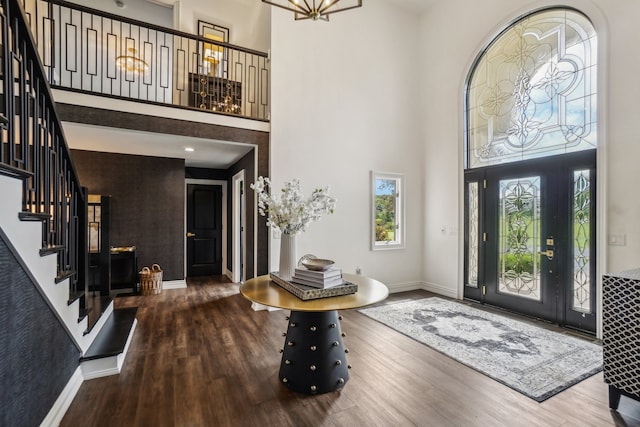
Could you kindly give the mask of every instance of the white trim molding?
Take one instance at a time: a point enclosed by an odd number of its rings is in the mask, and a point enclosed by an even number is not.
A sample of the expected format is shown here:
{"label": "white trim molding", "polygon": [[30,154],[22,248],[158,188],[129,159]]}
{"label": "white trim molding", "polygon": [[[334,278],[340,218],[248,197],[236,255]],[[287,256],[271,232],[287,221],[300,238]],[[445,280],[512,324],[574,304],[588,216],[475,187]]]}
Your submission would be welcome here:
{"label": "white trim molding", "polygon": [[458,299],[457,290],[449,288],[443,286],[425,282],[415,281],[417,282],[411,282],[388,284],[387,286],[389,289],[389,293],[396,293],[415,290],[423,290],[454,299]]}
{"label": "white trim molding", "polygon": [[162,289],[164,290],[175,289],[182,289],[187,288],[187,283],[185,278],[181,280],[163,281],[162,285]]}
{"label": "white trim molding", "polygon": [[66,412],[70,406],[83,382],[82,368],[79,365],[49,411],[47,415],[40,424],[41,427],[58,426],[61,422]]}

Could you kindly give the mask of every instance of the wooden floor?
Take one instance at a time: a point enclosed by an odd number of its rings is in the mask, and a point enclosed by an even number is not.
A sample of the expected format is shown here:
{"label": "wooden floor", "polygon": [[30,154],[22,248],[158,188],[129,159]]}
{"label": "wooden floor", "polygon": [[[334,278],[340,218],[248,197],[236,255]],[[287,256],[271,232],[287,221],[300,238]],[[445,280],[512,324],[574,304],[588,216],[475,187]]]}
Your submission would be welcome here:
{"label": "wooden floor", "polygon": [[[279,384],[277,377],[286,324],[286,311],[254,312],[238,291],[238,285],[216,278],[190,279],[188,289],[166,290],[159,295],[116,298],[116,307],[138,306],[138,324],[121,374],[84,382],[62,422],[62,426],[432,426],[640,426],[640,404],[623,397],[618,412],[610,412],[607,403],[607,388],[600,373],[542,403],[538,403],[487,377],[445,356],[354,311],[343,311],[342,330],[347,333],[345,344],[349,349],[350,379],[342,391],[316,396],[297,395]],[[391,295],[385,303],[433,296],[424,290]]]}

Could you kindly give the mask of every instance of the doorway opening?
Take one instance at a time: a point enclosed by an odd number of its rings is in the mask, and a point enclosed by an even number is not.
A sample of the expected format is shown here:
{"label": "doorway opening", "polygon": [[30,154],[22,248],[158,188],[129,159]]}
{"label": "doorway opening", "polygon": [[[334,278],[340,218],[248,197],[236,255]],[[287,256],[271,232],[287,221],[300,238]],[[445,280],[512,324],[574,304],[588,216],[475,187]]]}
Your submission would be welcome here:
{"label": "doorway opening", "polygon": [[246,205],[245,196],[245,170],[242,170],[233,176],[232,180],[233,196],[233,207],[232,211],[233,223],[232,254],[233,252],[232,271],[232,281],[238,283],[243,282],[246,278],[246,239],[245,235],[246,225],[246,216],[245,209]]}

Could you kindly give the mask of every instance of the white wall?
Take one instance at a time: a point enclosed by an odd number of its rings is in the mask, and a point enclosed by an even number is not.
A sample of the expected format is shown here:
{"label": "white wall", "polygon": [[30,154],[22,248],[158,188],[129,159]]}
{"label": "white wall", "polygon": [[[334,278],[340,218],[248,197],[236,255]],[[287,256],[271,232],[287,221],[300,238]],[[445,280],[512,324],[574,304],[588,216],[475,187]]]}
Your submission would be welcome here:
{"label": "white wall", "polygon": [[115,0],[69,0],[70,2],[95,9],[141,21],[155,24],[167,28],[173,28],[173,11],[171,6],[165,6],[159,2],[144,0],[122,0],[126,7],[120,8],[115,4]]}
{"label": "white wall", "polygon": [[[332,259],[346,272],[353,273],[358,266],[364,275],[376,278],[388,284],[403,284],[420,281],[423,276],[423,146],[419,132],[423,116],[418,110],[420,77],[415,59],[418,18],[386,2],[369,0],[363,8],[333,15],[330,22],[294,21],[292,13],[274,8],[272,12],[272,94],[271,141],[271,175],[278,189],[285,180],[300,178],[306,195],[315,187],[329,185],[338,202],[335,213],[313,224],[298,239],[298,256],[308,253]],[[406,174],[407,202],[407,244],[404,250],[370,251],[370,170],[401,173]],[[277,269],[280,241],[274,238],[271,242],[271,268]]]}
{"label": "white wall", "polygon": [[[259,0],[206,0],[206,7],[203,7],[203,0],[179,0],[174,3],[174,8],[178,8],[179,24],[175,27],[181,31],[193,34],[198,34],[197,20],[200,20],[230,28],[230,43],[236,45],[260,51],[267,52],[270,46],[270,22],[269,17],[270,7]],[[171,0],[161,0],[168,4]]]}
{"label": "white wall", "polygon": [[[393,283],[420,280],[445,293],[454,294],[460,291],[462,264],[462,103],[465,78],[475,57],[504,27],[523,14],[543,7],[559,5],[555,1],[505,0],[448,0],[435,2],[417,19],[383,2],[365,2],[363,8],[333,16],[331,23],[295,22],[287,11],[272,10],[272,67],[273,79],[272,130],[272,175],[278,182],[298,176],[308,187],[329,183],[340,200],[336,214],[319,222],[300,238],[298,251],[336,258],[347,272],[362,266],[363,273]],[[640,4],[635,0],[564,0],[563,5],[575,7],[591,18],[599,35],[599,149],[598,274],[640,267],[640,202],[633,187],[640,179],[636,156],[638,140],[635,123],[640,115],[640,92],[637,26]],[[368,171],[372,169],[406,173],[410,195],[408,201],[408,248],[402,252],[378,253],[369,251]],[[608,246],[607,235],[625,234],[626,246]],[[278,241],[273,239],[271,266],[276,267]]]}
{"label": "white wall", "polygon": [[200,20],[230,28],[230,43],[263,52],[267,52],[270,46],[270,22],[269,17],[270,7],[259,0],[187,0],[121,0],[127,5],[123,8],[116,7],[115,0],[70,0],[71,2],[115,14],[192,34],[198,34],[197,20]]}
{"label": "white wall", "polygon": [[[462,240],[459,236],[441,235],[442,226],[461,227],[462,129],[462,107],[463,85],[472,62],[480,50],[505,26],[528,11],[559,3],[550,1],[506,0],[488,0],[480,2],[466,0],[448,0],[435,3],[421,18],[419,48],[421,55],[421,77],[424,82],[421,111],[422,122],[421,139],[425,146],[424,168],[425,210],[425,243],[424,266],[425,280],[452,289],[459,288],[462,266]],[[564,4],[577,8],[591,18],[599,35],[599,118],[600,122],[598,170],[600,203],[599,218],[599,275],[606,272],[640,267],[640,200],[636,195],[635,184],[640,181],[640,173],[636,167],[638,148],[637,119],[640,115],[640,83],[637,78],[640,61],[638,53],[637,18],[640,14],[640,3],[633,0],[565,0]],[[626,234],[626,246],[606,246],[606,234]]]}

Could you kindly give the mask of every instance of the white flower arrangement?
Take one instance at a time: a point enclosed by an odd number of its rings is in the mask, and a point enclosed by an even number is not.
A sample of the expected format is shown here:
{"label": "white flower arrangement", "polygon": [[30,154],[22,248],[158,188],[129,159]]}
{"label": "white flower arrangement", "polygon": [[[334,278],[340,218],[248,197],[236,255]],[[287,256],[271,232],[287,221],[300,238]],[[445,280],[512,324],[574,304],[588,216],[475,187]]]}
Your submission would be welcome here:
{"label": "white flower arrangement", "polygon": [[319,219],[324,215],[333,213],[337,201],[329,195],[329,188],[315,188],[308,199],[304,199],[299,180],[294,179],[285,183],[279,194],[270,194],[271,183],[270,179],[260,176],[257,181],[249,186],[258,194],[258,210],[261,216],[267,216],[267,226],[280,229],[282,233],[292,235],[305,230],[310,223]]}

